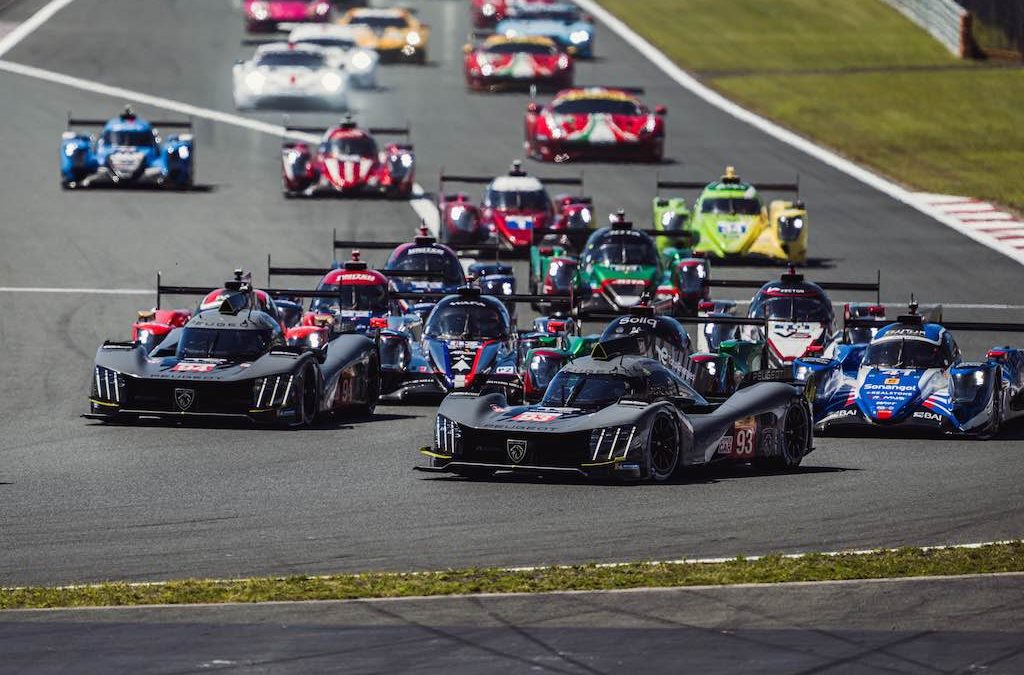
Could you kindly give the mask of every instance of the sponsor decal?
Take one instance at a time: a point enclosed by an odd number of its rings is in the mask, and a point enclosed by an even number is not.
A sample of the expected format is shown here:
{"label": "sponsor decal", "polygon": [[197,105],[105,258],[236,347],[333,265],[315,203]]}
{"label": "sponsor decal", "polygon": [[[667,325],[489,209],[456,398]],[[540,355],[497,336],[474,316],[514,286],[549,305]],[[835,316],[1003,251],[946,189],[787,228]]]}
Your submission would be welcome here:
{"label": "sponsor decal", "polygon": [[175,388],[174,393],[175,402],[181,411],[187,411],[193,404],[195,400],[195,390],[186,388]]}
{"label": "sponsor decal", "polygon": [[513,464],[518,464],[525,459],[527,452],[527,443],[525,440],[507,439],[506,444],[507,455]]}
{"label": "sponsor decal", "polygon": [[942,421],[942,417],[939,413],[926,412],[920,411],[922,412],[915,412],[913,415],[914,418],[923,419],[940,422]]}
{"label": "sponsor decal", "polygon": [[216,365],[213,363],[177,363],[171,370],[175,372],[184,372],[205,373],[213,371]]}
{"label": "sponsor decal", "polygon": [[549,422],[558,418],[561,413],[553,412],[530,411],[526,411],[512,418],[513,421],[532,422]]}
{"label": "sponsor decal", "polygon": [[887,385],[898,385],[900,382],[900,378],[896,377],[892,378],[889,378],[885,379],[884,384]]}
{"label": "sponsor decal", "polygon": [[908,385],[888,384],[888,379],[886,384],[864,384],[863,389],[867,391],[890,392],[913,392],[917,391],[917,387],[913,385]]}
{"label": "sponsor decal", "polygon": [[628,316],[622,317],[618,320],[619,325],[640,324],[655,327],[658,325],[658,320],[650,317],[641,317]]}
{"label": "sponsor decal", "polygon": [[496,374],[514,374],[515,370],[514,366],[498,366],[495,371]]}
{"label": "sponsor decal", "polygon": [[770,428],[767,428],[762,431],[760,446],[762,454],[769,456],[777,454],[776,447],[776,435],[774,429]]}
{"label": "sponsor decal", "polygon": [[837,411],[829,416],[832,418],[839,418],[857,415],[857,410],[853,408],[848,408]]}
{"label": "sponsor decal", "polygon": [[375,283],[381,281],[374,275],[363,273],[346,273],[341,276],[343,282],[354,281],[362,281]]}
{"label": "sponsor decal", "polygon": [[429,254],[430,255],[442,255],[446,253],[443,249],[432,247],[414,247],[405,252],[408,255]]}

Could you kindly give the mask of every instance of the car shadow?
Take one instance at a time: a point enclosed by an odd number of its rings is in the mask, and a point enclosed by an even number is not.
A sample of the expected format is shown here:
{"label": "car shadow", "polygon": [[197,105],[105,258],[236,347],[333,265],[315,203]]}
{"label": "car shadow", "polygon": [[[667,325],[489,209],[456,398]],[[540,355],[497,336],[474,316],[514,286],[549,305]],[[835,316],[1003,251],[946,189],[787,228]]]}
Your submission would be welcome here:
{"label": "car shadow", "polygon": [[410,414],[390,413],[374,414],[369,416],[339,413],[321,416],[311,425],[304,427],[291,427],[268,424],[258,424],[244,419],[222,418],[188,418],[179,420],[171,418],[154,418],[103,420],[86,419],[87,426],[92,427],[185,428],[190,429],[244,430],[266,432],[282,432],[355,430],[355,425],[416,419],[423,416]]}
{"label": "car shadow", "polygon": [[189,193],[214,193],[219,189],[220,185],[209,183],[198,183],[188,188],[180,188],[165,185],[125,183],[116,184],[110,183],[104,183],[79,187],[66,191],[77,193],[83,193],[98,192],[102,193],[113,192],[131,192],[157,194],[176,193],[184,194]]}

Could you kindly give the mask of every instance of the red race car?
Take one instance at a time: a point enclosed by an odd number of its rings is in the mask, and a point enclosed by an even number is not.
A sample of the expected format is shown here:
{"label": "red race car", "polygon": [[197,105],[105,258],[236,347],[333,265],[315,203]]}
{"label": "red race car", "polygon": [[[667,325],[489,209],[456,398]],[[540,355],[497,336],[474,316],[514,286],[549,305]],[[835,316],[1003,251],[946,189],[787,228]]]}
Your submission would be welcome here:
{"label": "red race car", "polygon": [[468,44],[464,47],[465,56],[464,65],[467,86],[473,90],[490,90],[535,87],[556,90],[572,86],[574,67],[572,55],[574,47],[562,52],[554,41],[546,37],[511,37],[500,35],[491,35],[476,45]]}
{"label": "red race car", "polygon": [[[552,201],[544,184],[583,186],[582,178],[539,178],[528,175],[516,160],[507,175],[494,177],[440,174],[438,207],[441,218],[441,236],[443,241],[455,244],[470,244],[495,237],[500,247],[526,253],[538,237],[551,235],[561,231],[588,229],[592,220],[591,198],[571,195],[559,195]],[[481,205],[474,204],[467,193],[446,193],[444,187],[446,183],[486,184]]]}
{"label": "red race car", "polygon": [[288,24],[314,22],[326,22],[331,18],[333,6],[329,0],[245,0],[244,8],[246,28],[248,32],[275,32],[283,29]]}
{"label": "red race car", "polygon": [[286,141],[282,149],[282,164],[284,191],[286,197],[326,195],[379,194],[387,197],[406,199],[411,195],[414,181],[415,161],[412,145],[407,143],[389,143],[380,148],[373,135],[409,135],[409,128],[360,128],[347,116],[340,124],[325,131],[319,128],[290,127],[289,132],[323,134],[318,147],[306,142]]}
{"label": "red race car", "polygon": [[528,105],[525,120],[525,148],[528,155],[542,161],[562,162],[579,159],[622,160],[661,162],[663,158],[666,108],[659,105],[652,112],[635,97],[643,91],[634,88],[587,87],[560,91],[546,107],[532,101]]}

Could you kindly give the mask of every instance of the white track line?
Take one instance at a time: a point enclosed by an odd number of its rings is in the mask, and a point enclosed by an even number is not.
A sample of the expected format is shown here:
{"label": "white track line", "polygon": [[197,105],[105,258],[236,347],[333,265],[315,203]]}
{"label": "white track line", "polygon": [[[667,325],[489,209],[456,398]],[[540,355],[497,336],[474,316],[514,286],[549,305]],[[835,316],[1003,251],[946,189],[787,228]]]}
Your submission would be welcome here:
{"label": "white track line", "polygon": [[4,55],[32,33],[59,11],[70,4],[74,0],[52,0],[33,15],[5,35],[0,41],[0,56]]}
{"label": "white track line", "polygon": [[677,83],[709,104],[786,144],[911,207],[987,247],[1024,264],[1024,251],[1004,245],[967,226],[927,202],[918,195],[829,150],[742,107],[706,86],[677,65],[662,52],[594,0],[573,0],[585,11],[594,16]]}

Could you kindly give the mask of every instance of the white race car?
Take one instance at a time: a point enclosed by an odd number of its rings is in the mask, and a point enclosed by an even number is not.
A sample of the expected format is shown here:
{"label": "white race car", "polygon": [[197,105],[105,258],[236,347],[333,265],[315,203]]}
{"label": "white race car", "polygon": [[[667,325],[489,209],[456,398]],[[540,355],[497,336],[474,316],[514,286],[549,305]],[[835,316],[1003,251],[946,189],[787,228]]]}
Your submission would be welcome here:
{"label": "white race car", "polygon": [[377,86],[377,70],[379,57],[375,50],[358,47],[359,34],[365,30],[358,27],[329,24],[303,24],[294,28],[289,35],[289,42],[301,46],[312,45],[320,47],[325,51],[330,62],[337,67],[344,68],[348,74],[353,87],[372,89]]}
{"label": "white race car", "polygon": [[233,86],[235,105],[239,110],[261,108],[293,110],[311,108],[347,111],[348,72],[333,63],[328,51],[314,45],[296,45],[285,41],[260,46],[251,60],[236,63],[233,69]]}

